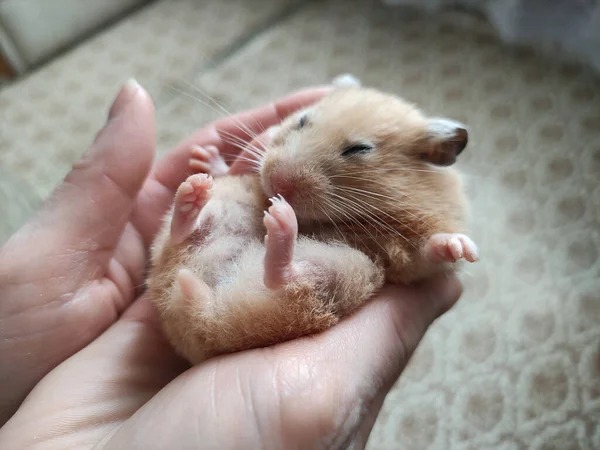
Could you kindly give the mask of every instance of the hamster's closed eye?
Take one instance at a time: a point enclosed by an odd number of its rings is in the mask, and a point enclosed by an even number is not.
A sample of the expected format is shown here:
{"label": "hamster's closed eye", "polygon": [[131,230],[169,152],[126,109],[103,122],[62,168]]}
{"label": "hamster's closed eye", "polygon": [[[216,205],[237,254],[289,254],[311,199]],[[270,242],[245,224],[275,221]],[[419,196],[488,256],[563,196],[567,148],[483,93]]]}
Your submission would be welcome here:
{"label": "hamster's closed eye", "polygon": [[307,114],[303,114],[305,115],[302,115],[299,121],[299,126],[300,130],[302,128],[306,125],[307,121]]}
{"label": "hamster's closed eye", "polygon": [[358,154],[362,154],[367,153],[373,150],[373,146],[368,144],[363,143],[359,143],[357,144],[353,144],[345,148],[341,155],[344,157],[349,157]]}

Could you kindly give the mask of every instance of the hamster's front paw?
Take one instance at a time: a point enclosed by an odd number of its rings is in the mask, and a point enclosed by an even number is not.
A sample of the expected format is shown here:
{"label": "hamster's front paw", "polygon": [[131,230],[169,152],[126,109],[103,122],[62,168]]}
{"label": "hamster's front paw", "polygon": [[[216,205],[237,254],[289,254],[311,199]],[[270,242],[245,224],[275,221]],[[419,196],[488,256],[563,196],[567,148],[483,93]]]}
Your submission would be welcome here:
{"label": "hamster's front paw", "polygon": [[204,173],[217,177],[225,175],[228,173],[229,167],[224,160],[215,146],[192,146],[189,164],[191,169],[196,173]]}
{"label": "hamster's front paw", "polygon": [[431,261],[436,263],[455,262],[461,259],[464,259],[469,262],[474,262],[478,260],[478,250],[476,245],[468,236],[461,234],[440,234],[442,233],[431,236],[425,245],[424,250],[425,256]]}
{"label": "hamster's front paw", "polygon": [[181,244],[194,231],[196,220],[201,210],[208,201],[210,196],[209,191],[213,185],[213,180],[211,176],[206,174],[197,174],[189,176],[186,181],[180,185],[175,195],[173,215],[171,222],[171,241],[175,244]]}
{"label": "hamster's front paw", "polygon": [[285,200],[282,196],[270,198],[272,205],[265,213],[264,224],[267,230],[267,234],[265,237],[265,243],[266,251],[264,265],[264,280],[265,286],[271,289],[278,289],[282,287],[290,281],[294,274],[293,258],[294,248],[298,231],[298,225],[294,210]]}

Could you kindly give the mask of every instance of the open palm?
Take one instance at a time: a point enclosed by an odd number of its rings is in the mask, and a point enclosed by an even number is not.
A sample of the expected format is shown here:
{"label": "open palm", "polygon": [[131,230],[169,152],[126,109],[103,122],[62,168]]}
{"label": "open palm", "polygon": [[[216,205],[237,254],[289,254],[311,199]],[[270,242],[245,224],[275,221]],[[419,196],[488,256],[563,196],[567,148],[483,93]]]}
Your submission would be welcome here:
{"label": "open palm", "polygon": [[11,449],[38,445],[45,448],[337,448],[363,445],[384,397],[430,323],[454,303],[460,294],[460,285],[452,279],[410,289],[390,287],[356,315],[323,334],[275,346],[212,359],[191,369],[173,353],[161,334],[153,308],[142,290],[148,246],[173,198],[174,191],[189,173],[188,162],[191,145],[214,145],[222,151],[234,153],[221,137],[234,135],[247,142],[253,137],[246,132],[274,125],[291,112],[322,97],[325,89],[306,90],[267,106],[219,121],[195,133],[154,166],[154,109],[148,94],[133,82],[122,90],[110,111],[108,123],[87,152],[35,218],[10,239],[0,253],[0,425],[0,448]]}

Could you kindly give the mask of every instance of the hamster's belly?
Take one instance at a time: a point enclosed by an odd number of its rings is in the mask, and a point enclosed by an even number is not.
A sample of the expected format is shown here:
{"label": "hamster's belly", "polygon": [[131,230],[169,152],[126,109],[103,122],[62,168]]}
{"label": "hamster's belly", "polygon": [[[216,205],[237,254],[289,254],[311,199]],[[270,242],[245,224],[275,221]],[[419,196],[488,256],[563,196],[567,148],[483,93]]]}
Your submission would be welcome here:
{"label": "hamster's belly", "polygon": [[187,266],[214,291],[218,291],[230,284],[234,281],[234,274],[239,265],[240,259],[248,250],[249,247],[255,247],[259,239],[255,236],[239,236],[222,237],[208,242],[198,249],[188,262]]}
{"label": "hamster's belly", "polygon": [[217,189],[213,197],[201,211],[196,231],[192,235],[191,240],[194,244],[187,250],[188,254],[183,265],[190,269],[214,291],[218,290],[219,286],[230,284],[232,280],[232,275],[241,256],[251,245],[256,246],[264,234],[264,229],[262,223],[262,215],[257,205],[249,201],[243,201],[231,198]]}

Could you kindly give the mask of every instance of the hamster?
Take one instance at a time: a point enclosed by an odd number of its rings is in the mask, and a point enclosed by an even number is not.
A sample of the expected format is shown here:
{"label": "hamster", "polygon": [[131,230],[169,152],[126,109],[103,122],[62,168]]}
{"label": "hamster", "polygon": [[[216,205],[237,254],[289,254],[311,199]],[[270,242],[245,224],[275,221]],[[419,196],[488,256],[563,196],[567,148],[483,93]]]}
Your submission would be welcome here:
{"label": "hamster", "polygon": [[325,330],[362,306],[386,283],[414,283],[458,267],[462,261],[477,261],[477,246],[465,233],[469,209],[459,173],[452,166],[469,141],[467,127],[449,119],[430,117],[399,97],[351,83],[347,77],[319,102],[292,115],[270,130],[271,142],[256,163],[256,172],[236,176],[223,173],[223,162],[215,147],[195,149],[190,167],[219,167],[213,173],[192,174],[180,187],[151,249],[151,266],[146,285],[159,314],[163,330],[174,348],[193,365],[216,355],[265,346]]}

